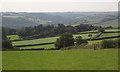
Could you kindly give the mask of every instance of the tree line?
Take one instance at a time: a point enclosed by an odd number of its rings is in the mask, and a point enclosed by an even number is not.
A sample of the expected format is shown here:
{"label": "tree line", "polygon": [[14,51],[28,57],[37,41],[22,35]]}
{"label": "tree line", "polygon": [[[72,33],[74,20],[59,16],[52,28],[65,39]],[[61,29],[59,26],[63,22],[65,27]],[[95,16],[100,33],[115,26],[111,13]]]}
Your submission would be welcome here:
{"label": "tree line", "polygon": [[76,26],[67,25],[67,26],[63,24],[58,24],[57,26],[53,25],[46,25],[46,26],[41,24],[40,25],[32,27],[24,27],[18,30],[19,29],[13,29],[7,28],[6,30],[7,34],[17,34],[23,39],[29,39],[42,38],[56,36],[57,35],[61,35],[67,32],[74,34],[76,34],[76,33],[85,31],[96,30],[103,27],[99,26],[97,26],[85,24],[76,25]]}

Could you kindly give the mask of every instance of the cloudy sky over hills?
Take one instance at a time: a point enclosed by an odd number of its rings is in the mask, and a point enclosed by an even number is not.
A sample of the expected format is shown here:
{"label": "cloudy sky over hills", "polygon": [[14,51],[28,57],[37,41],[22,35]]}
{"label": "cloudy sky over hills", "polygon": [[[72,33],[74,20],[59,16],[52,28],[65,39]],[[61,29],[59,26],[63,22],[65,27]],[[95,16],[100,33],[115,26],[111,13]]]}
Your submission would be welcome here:
{"label": "cloudy sky over hills", "polygon": [[61,0],[57,1],[59,0],[54,1],[56,0],[43,0],[45,1],[37,0],[39,1],[32,0],[26,1],[28,0],[24,1],[26,0],[22,1],[24,0],[3,0],[1,5],[2,7],[2,11],[10,11],[8,12],[12,11],[12,12],[16,11],[27,12],[25,11],[30,12],[28,11],[33,12],[63,12],[70,11],[77,12],[96,11],[117,11],[118,9],[118,4],[117,0],[103,0],[105,1],[101,0],[102,1],[98,0],[92,0],[91,2],[88,0],[84,0],[84,3],[83,0],[79,1],[81,0],[70,0],[69,2],[65,0],[63,1],[64,0],[59,1]]}

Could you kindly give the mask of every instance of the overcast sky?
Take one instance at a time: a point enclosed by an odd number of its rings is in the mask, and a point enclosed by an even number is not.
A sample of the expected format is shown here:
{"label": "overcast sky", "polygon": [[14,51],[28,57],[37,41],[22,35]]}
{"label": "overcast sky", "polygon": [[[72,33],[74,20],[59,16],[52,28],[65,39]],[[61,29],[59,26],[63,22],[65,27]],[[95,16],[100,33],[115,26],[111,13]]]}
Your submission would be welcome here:
{"label": "overcast sky", "polygon": [[84,3],[83,0],[81,1],[76,1],[72,0],[68,2],[69,1],[64,0],[66,1],[61,1],[55,0],[57,1],[51,1],[51,2],[48,0],[39,1],[31,0],[29,1],[25,0],[27,1],[23,0],[25,1],[21,0],[14,0],[8,1],[10,0],[5,0],[3,1],[2,2],[2,11],[6,11],[11,12],[11,11],[13,12],[17,11],[15,12],[66,12],[70,11],[75,12],[80,12],[95,11],[117,11],[118,9],[118,4],[117,0],[111,1],[105,1],[105,0],[101,2],[102,1],[93,1],[91,2],[84,0]]}

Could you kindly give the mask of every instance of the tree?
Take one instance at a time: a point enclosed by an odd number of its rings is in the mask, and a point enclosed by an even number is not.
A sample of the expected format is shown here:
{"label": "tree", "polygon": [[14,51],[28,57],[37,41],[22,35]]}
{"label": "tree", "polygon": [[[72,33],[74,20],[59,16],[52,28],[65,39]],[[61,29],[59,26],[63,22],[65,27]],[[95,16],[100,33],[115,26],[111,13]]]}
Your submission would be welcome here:
{"label": "tree", "polygon": [[13,49],[13,47],[11,42],[8,38],[7,40],[7,35],[5,29],[6,28],[2,28],[2,48],[5,49]]}
{"label": "tree", "polygon": [[101,32],[101,33],[105,32],[105,29],[101,28],[97,30],[99,31],[97,32]]}
{"label": "tree", "polygon": [[13,49],[13,47],[11,41],[7,39],[3,39],[5,40],[2,40],[2,48],[5,49]]}
{"label": "tree", "polygon": [[60,38],[56,40],[55,45],[56,48],[59,49],[63,47],[73,46],[74,44],[74,39],[72,34],[70,33],[64,33]]}
{"label": "tree", "polygon": [[90,33],[89,32],[88,37],[90,37],[90,40],[92,38],[92,34]]}
{"label": "tree", "polygon": [[88,43],[87,40],[84,39],[83,40],[81,36],[77,36],[75,39],[76,45],[81,45],[83,43]]}
{"label": "tree", "polygon": [[60,38],[56,40],[55,44],[55,48],[59,50],[59,49],[63,47],[63,43],[61,42],[63,42]]}

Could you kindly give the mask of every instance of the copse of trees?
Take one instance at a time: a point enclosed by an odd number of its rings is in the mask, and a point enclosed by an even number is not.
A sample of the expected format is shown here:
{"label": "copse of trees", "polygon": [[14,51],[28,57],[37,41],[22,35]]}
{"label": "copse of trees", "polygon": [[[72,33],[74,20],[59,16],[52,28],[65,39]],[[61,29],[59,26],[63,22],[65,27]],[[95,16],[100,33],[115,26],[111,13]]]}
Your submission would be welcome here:
{"label": "copse of trees", "polygon": [[74,39],[73,35],[70,33],[64,33],[61,37],[56,40],[55,45],[56,49],[58,49],[58,50],[62,48],[71,46],[80,45],[84,43],[88,43],[87,40],[81,38],[83,37],[79,36],[78,36]]}
{"label": "copse of trees", "polygon": [[11,42],[7,37],[6,31],[5,28],[2,28],[2,48],[3,50],[8,49],[13,49],[12,43]]}
{"label": "copse of trees", "polygon": [[79,32],[92,30],[96,30],[101,28],[101,26],[95,26],[87,24],[82,24],[75,26],[67,25],[67,26],[63,24],[53,25],[44,25],[40,24],[40,25],[32,27],[24,27],[20,29],[16,29],[6,28],[6,34],[17,34],[23,39],[32,39],[41,38],[50,37],[58,35],[61,35],[67,32],[74,34],[78,33]]}
{"label": "copse of trees", "polygon": [[98,32],[104,33],[105,31],[105,29],[104,28],[100,28],[99,27]]}
{"label": "copse of trees", "polygon": [[101,48],[119,48],[120,46],[119,47],[120,43],[120,39],[110,40],[112,39],[108,40],[103,40],[101,43]]}
{"label": "copse of trees", "polygon": [[81,24],[76,26],[67,25],[66,27],[64,24],[58,24],[57,26],[53,25],[47,25],[45,26],[41,24],[41,25],[36,26],[32,27],[28,27],[22,28],[22,29],[18,31],[19,36],[24,39],[25,38],[34,38],[32,39],[37,38],[41,38],[48,37],[52,36],[61,35],[67,32],[74,34],[78,33],[79,32],[85,31],[98,29],[99,27],[98,26],[94,26],[85,24]]}
{"label": "copse of trees", "polygon": [[75,39],[75,43],[76,45],[80,45],[84,43],[88,43],[87,40],[83,39],[82,38],[81,36],[77,36]]}
{"label": "copse of trees", "polygon": [[89,33],[88,36],[90,39],[91,40],[92,39],[92,35],[93,34]]}
{"label": "copse of trees", "polygon": [[72,34],[70,33],[64,33],[60,38],[56,40],[55,45],[56,49],[59,49],[64,47],[73,46],[74,44],[74,39]]}

